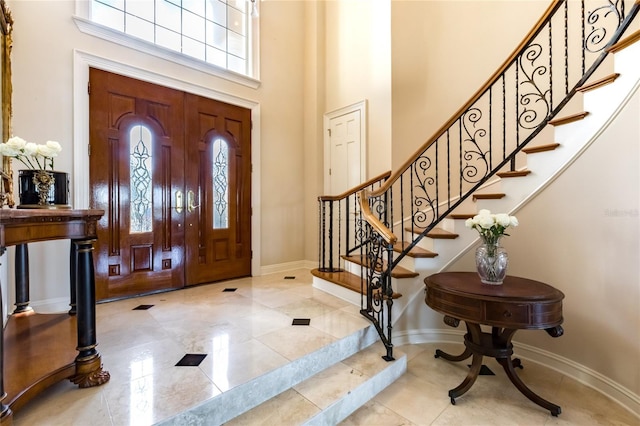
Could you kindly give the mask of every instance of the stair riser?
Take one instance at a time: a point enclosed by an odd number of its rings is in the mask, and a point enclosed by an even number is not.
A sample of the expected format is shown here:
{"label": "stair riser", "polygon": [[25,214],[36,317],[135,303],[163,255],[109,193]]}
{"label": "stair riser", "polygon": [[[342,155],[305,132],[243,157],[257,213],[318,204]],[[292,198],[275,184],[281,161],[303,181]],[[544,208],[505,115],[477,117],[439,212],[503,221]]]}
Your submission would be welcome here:
{"label": "stair riser", "polygon": [[352,390],[341,398],[304,423],[304,425],[314,426],[335,425],[341,422],[391,384],[406,372],[407,366],[407,358],[404,354],[403,356],[388,364],[388,367],[356,388]]}

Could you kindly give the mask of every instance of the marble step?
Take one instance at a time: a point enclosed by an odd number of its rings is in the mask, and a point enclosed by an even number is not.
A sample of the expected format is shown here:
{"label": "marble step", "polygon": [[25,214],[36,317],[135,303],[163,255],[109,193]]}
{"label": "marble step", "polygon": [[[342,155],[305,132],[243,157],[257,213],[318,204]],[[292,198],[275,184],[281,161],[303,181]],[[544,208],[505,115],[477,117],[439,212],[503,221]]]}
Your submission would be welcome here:
{"label": "marble step", "polygon": [[[379,360],[379,364],[388,364],[380,357],[386,353],[383,346],[378,347],[373,344],[379,341],[379,337],[373,325],[363,321],[363,326],[357,330],[287,363],[277,368],[230,389],[193,407],[159,423],[159,425],[221,425],[284,393],[280,398],[285,398],[289,391],[312,377],[370,347]],[[397,364],[406,369],[406,360],[390,364]],[[375,379],[371,385],[376,386],[379,379]]]}
{"label": "marble step", "polygon": [[407,366],[407,356],[399,351],[394,351],[395,361],[385,362],[380,355],[386,351],[381,341],[331,366],[284,392],[228,422],[225,426],[259,425],[337,425],[405,373]]}

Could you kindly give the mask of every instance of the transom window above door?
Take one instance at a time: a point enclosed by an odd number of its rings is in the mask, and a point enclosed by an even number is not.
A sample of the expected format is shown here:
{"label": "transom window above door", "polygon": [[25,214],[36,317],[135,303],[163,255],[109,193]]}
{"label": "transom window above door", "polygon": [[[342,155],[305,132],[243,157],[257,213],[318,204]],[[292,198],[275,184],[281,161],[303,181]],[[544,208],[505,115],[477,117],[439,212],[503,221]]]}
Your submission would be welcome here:
{"label": "transom window above door", "polygon": [[81,31],[124,45],[252,87],[259,86],[257,9],[260,0],[77,0],[75,21]]}

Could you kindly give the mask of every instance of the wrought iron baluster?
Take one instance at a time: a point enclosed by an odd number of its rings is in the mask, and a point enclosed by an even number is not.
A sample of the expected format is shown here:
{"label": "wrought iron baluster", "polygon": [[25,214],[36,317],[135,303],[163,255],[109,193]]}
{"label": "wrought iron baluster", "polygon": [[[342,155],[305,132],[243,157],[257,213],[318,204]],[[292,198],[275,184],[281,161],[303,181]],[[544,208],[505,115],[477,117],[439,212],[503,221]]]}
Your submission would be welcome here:
{"label": "wrought iron baluster", "polygon": [[336,201],[332,200],[328,202],[328,225],[329,229],[328,234],[328,251],[329,267],[329,271],[334,271],[336,267],[334,263],[334,244],[336,232],[335,225],[334,215],[335,209],[334,203]]}

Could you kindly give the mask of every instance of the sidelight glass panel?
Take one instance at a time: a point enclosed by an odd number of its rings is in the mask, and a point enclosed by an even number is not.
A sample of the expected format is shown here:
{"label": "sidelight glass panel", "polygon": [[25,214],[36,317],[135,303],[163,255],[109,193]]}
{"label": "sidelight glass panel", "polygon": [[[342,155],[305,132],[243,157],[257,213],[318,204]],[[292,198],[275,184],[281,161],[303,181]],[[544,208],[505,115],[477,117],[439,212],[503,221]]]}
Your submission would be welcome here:
{"label": "sidelight glass panel", "polygon": [[152,136],[150,130],[146,127],[138,125],[132,128],[129,135],[130,157],[130,233],[137,233],[152,232]]}
{"label": "sidelight glass panel", "polygon": [[212,148],[213,150],[212,154],[213,162],[212,166],[213,188],[213,229],[224,229],[228,228],[229,219],[228,202],[229,184],[228,147],[227,142],[221,139],[216,139],[213,144]]}

